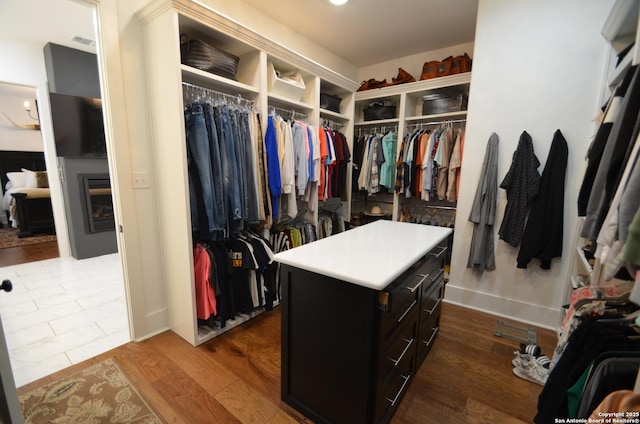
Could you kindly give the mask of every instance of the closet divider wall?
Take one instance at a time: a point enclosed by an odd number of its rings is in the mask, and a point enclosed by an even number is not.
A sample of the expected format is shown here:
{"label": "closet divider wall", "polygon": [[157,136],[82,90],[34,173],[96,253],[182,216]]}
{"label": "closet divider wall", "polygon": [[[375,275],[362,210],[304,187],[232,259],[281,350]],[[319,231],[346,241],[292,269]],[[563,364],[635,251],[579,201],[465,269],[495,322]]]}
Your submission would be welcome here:
{"label": "closet divider wall", "polygon": [[[148,90],[151,108],[156,185],[162,231],[163,272],[166,286],[171,329],[194,346],[202,343],[244,322],[262,311],[246,314],[228,323],[224,329],[215,329],[197,326],[193,258],[184,114],[183,82],[252,101],[261,116],[262,132],[264,138],[269,111],[290,112],[297,117],[305,117],[308,123],[317,127],[328,122],[340,126],[343,133],[347,135],[350,149],[353,130],[354,91],[359,87],[357,83],[270,40],[198,3],[185,0],[157,0],[142,9],[137,14],[144,27]],[[239,61],[235,80],[216,75],[182,64],[180,53],[180,36],[183,32],[191,38],[198,38],[238,57]],[[298,71],[304,82],[304,90],[300,96],[274,89],[269,73],[273,68],[283,71]],[[342,97],[339,112],[320,108],[320,92]],[[350,198],[341,200],[341,206],[350,214]],[[309,216],[315,225],[318,221],[318,209]],[[348,165],[348,177],[352,171]],[[350,186],[350,176],[346,184]]]}

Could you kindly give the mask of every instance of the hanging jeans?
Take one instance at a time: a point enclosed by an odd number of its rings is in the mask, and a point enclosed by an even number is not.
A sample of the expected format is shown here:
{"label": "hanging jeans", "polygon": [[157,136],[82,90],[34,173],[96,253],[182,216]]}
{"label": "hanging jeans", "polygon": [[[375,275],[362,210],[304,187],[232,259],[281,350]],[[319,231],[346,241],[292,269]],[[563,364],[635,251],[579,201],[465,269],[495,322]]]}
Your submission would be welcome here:
{"label": "hanging jeans", "polygon": [[226,211],[224,197],[224,191],[223,182],[224,182],[220,144],[218,136],[218,131],[213,114],[213,109],[210,103],[204,104],[204,115],[208,136],[211,158],[211,165],[213,178],[214,192],[214,203],[219,221],[220,226],[224,226],[224,218],[226,215]]}
{"label": "hanging jeans", "polygon": [[227,208],[226,206],[229,231],[232,233],[242,230],[242,218],[239,181],[240,177],[238,170],[233,135],[227,105],[218,107],[214,107],[214,117],[219,130],[219,140],[221,149],[224,195],[226,200]]}
{"label": "hanging jeans", "polygon": [[[202,105],[195,103],[185,107],[186,138],[189,158],[190,186],[190,198],[192,218],[192,228],[197,231],[205,230],[211,233],[221,229],[220,221],[214,206],[214,188],[210,157],[209,143]],[[196,207],[194,211],[194,202]]]}
{"label": "hanging jeans", "polygon": [[250,118],[248,113],[244,112],[238,115],[240,133],[241,137],[244,141],[245,150],[245,168],[246,172],[245,176],[246,186],[245,196],[247,200],[247,218],[249,222],[255,224],[259,222],[259,216],[258,195],[256,179],[256,161],[252,139],[252,135],[249,120]]}

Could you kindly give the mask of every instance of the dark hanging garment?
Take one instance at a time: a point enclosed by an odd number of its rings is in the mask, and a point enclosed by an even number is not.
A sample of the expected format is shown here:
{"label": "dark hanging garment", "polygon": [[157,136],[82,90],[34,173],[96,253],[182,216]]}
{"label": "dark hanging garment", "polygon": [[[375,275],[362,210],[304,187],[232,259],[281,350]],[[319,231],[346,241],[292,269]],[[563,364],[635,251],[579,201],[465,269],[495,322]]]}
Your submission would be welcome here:
{"label": "dark hanging garment", "polygon": [[616,119],[620,111],[620,106],[634,74],[634,68],[630,68],[625,74],[623,79],[616,88],[613,95],[607,104],[602,122],[598,128],[594,139],[589,148],[587,155],[587,165],[579,193],[578,198],[578,216],[585,216],[587,212],[587,207],[598,168],[610,133]]}
{"label": "dark hanging garment", "polygon": [[524,232],[527,215],[534,199],[538,193],[541,178],[538,169],[540,163],[534,152],[531,136],[525,130],[520,137],[517,149],[514,153],[510,168],[500,185],[502,189],[506,190],[507,200],[504,217],[499,230],[499,238],[505,241],[513,247],[517,247],[520,243]]}
{"label": "dark hanging garment", "polygon": [[621,105],[621,109],[610,132],[594,181],[587,207],[586,215],[581,232],[581,236],[592,241],[592,252],[595,251],[596,245],[595,241],[604,221],[611,201],[617,188],[616,184],[619,180],[619,173],[624,169],[626,164],[625,160],[629,144],[636,141],[631,139],[640,109],[640,68],[635,66],[632,80]]}
{"label": "dark hanging garment", "polygon": [[517,259],[517,268],[526,268],[529,262],[534,258],[540,259],[542,269],[550,269],[552,259],[562,255],[563,228],[564,196],[565,177],[568,154],[568,148],[567,143],[560,130],[556,130],[545,167],[541,177],[539,192],[533,203],[523,236],[519,253]]}

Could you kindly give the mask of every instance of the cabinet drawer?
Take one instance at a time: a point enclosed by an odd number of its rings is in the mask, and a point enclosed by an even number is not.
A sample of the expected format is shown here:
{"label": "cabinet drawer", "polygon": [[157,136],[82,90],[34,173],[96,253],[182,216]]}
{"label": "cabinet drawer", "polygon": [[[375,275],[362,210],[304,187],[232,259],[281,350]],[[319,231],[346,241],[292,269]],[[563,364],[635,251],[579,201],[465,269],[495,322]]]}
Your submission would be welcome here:
{"label": "cabinet drawer", "polygon": [[386,351],[381,354],[378,361],[378,387],[384,391],[390,382],[395,371],[404,368],[406,361],[413,362],[415,357],[417,330],[417,320],[413,318],[413,322],[405,326],[398,332],[398,336],[392,341]]}
{"label": "cabinet drawer", "polygon": [[421,325],[418,338],[417,339],[417,359],[416,368],[417,370],[430,350],[436,338],[439,331],[439,305],[436,313],[431,319]]}
{"label": "cabinet drawer", "polygon": [[406,273],[379,295],[385,299],[380,304],[381,308],[380,312],[380,352],[385,351],[391,340],[395,338],[393,333],[399,328],[416,316],[420,306],[420,288],[426,277],[425,275],[410,273]]}
{"label": "cabinet drawer", "polygon": [[438,279],[431,284],[427,284],[428,279],[423,284],[423,288],[425,289],[422,294],[420,310],[420,320],[421,324],[428,320],[438,312],[439,312],[444,292],[444,283],[441,272]]}
{"label": "cabinet drawer", "polygon": [[384,391],[378,391],[379,395],[376,401],[374,420],[373,422],[377,424],[383,424],[388,423],[399,404],[402,398],[406,392],[413,377],[411,366],[412,360],[403,365],[397,372],[393,374],[392,379]]}

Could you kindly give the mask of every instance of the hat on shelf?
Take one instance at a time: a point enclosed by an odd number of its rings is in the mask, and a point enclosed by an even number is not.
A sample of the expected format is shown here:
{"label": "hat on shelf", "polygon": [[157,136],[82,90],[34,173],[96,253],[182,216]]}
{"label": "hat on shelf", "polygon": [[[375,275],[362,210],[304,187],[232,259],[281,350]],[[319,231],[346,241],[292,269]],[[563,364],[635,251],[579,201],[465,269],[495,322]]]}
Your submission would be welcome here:
{"label": "hat on shelf", "polygon": [[371,209],[371,211],[364,211],[365,215],[372,216],[384,216],[388,214],[382,210],[379,206],[373,206]]}

